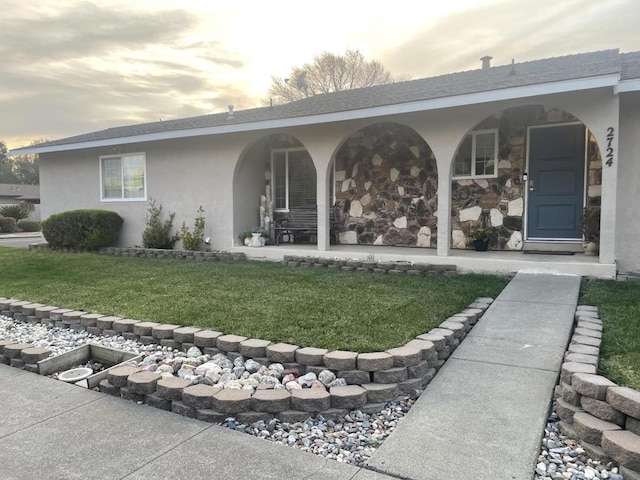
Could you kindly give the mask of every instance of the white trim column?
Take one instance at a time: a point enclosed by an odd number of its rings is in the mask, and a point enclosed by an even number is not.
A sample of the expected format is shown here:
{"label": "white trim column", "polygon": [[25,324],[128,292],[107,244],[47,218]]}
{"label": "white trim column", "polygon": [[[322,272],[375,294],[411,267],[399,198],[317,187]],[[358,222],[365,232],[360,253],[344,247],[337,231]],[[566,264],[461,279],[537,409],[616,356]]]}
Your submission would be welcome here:
{"label": "white trim column", "polygon": [[559,97],[558,101],[554,102],[554,106],[561,108],[579,118],[596,138],[602,159],[601,210],[599,263],[604,264],[612,264],[616,262],[616,226],[617,222],[618,156],[619,121],[620,115],[619,96],[614,93],[612,89],[600,89],[600,90]]}
{"label": "white trim column", "polygon": [[600,263],[616,263],[616,245],[615,240],[616,236],[617,208],[618,171],[619,115],[619,98],[617,94],[612,100],[615,115],[608,116],[610,122],[605,126],[600,128],[598,132],[593,132],[598,140],[602,161],[601,210],[600,233]]}
{"label": "white trim column", "polygon": [[330,177],[328,173],[328,166],[322,162],[316,162],[317,188],[317,214],[318,218],[317,247],[317,251],[329,251],[330,243],[329,208],[333,208],[329,203],[329,181]]}

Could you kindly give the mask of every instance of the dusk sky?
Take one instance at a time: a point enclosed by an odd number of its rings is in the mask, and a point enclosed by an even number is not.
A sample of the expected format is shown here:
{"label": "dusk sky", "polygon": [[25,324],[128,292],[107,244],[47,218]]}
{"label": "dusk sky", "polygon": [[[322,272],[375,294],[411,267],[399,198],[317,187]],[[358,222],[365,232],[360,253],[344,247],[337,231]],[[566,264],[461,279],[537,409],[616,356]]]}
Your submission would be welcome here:
{"label": "dusk sky", "polygon": [[106,0],[87,1],[61,0],[0,0],[0,137],[11,150],[40,138],[56,139],[115,126],[222,112],[232,103],[237,110],[259,106],[274,76],[286,78],[291,68],[312,61],[314,55],[327,51],[339,54],[349,49],[359,49],[367,58],[380,60],[392,73],[414,79],[481,67],[479,57],[491,54],[494,66],[566,54],[618,48],[623,52],[640,51],[640,2],[636,0],[447,0],[345,1],[324,0],[317,2],[248,0],[240,3],[199,0],[130,0],[126,2]]}

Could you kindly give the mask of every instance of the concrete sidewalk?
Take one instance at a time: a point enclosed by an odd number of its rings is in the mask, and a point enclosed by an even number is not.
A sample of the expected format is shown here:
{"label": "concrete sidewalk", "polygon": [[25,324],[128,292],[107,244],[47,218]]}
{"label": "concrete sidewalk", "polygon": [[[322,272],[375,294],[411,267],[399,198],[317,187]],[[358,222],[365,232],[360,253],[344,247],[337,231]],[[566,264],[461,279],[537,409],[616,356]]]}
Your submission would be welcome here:
{"label": "concrete sidewalk", "polygon": [[0,397],[3,403],[0,418],[0,477],[4,480],[53,479],[125,479],[129,480],[160,479],[296,479],[375,480],[389,477],[370,471],[340,463],[221,427],[109,396],[0,364]]}
{"label": "concrete sidewalk", "polygon": [[469,479],[480,480],[531,480],[554,388],[570,336],[580,287],[580,277],[524,274],[518,274],[500,295],[443,367],[399,426],[373,455],[368,463],[374,469],[404,478],[451,480]]}

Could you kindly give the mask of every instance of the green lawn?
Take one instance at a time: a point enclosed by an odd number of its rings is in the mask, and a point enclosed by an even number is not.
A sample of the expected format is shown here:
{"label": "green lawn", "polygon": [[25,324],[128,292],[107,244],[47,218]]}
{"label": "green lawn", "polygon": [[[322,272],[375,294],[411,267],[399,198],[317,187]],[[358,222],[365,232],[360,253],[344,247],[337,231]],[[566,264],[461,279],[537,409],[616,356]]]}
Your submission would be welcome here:
{"label": "green lawn", "polygon": [[640,390],[640,282],[622,282],[599,280],[591,280],[583,283],[580,302],[584,304],[599,306],[599,314],[604,324],[604,328],[600,366],[601,373],[616,383]]}
{"label": "green lawn", "polygon": [[450,277],[423,277],[369,274],[289,267],[278,263],[240,261],[211,263],[109,256],[0,248],[0,295],[69,308],[138,319],[203,327],[245,336],[323,348],[353,350],[363,352],[383,350],[398,346],[436,326],[449,316],[460,311],[476,298],[483,296],[496,297],[508,281],[504,277],[483,275],[461,275]]}

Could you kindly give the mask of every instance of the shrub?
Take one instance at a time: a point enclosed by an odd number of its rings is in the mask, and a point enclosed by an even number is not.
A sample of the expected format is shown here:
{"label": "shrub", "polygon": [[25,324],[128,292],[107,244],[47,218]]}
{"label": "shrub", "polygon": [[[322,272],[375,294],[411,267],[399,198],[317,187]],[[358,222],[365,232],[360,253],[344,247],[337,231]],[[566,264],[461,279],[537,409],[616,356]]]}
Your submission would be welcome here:
{"label": "shrub", "polygon": [[204,243],[203,239],[205,226],[205,219],[202,215],[204,211],[201,205],[196,213],[198,214],[195,219],[193,231],[192,233],[183,221],[180,236],[184,250],[196,251],[200,251],[204,250]]}
{"label": "shrub", "polygon": [[6,217],[0,216],[0,233],[14,233],[17,229],[17,224],[15,218],[11,217]]}
{"label": "shrub", "polygon": [[40,222],[38,221],[24,220],[20,220],[17,225],[24,232],[36,232],[40,231],[41,227]]}
{"label": "shrub", "polygon": [[20,204],[11,205],[7,205],[0,207],[0,216],[8,217],[12,217],[17,221],[28,218],[31,213],[35,208],[33,204],[25,202],[21,202]]}
{"label": "shrub", "polygon": [[179,238],[178,234],[171,235],[175,213],[169,213],[169,218],[163,221],[161,218],[162,206],[157,204],[154,199],[150,199],[149,204],[148,213],[145,219],[146,226],[142,236],[143,248],[169,249],[173,249],[175,243]]}
{"label": "shrub", "polygon": [[52,248],[70,248],[76,250],[94,250],[116,244],[123,220],[116,212],[102,210],[74,210],[52,215],[46,220],[41,223],[43,235]]}

